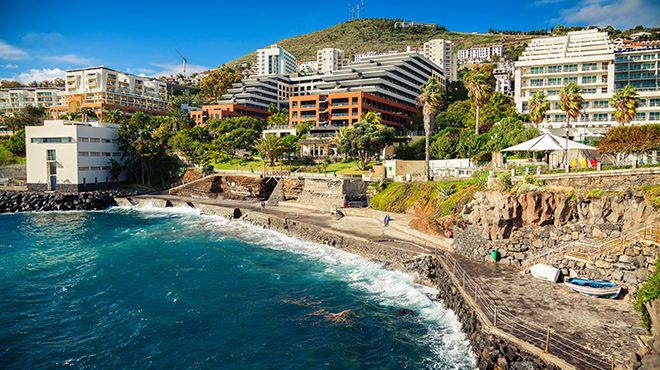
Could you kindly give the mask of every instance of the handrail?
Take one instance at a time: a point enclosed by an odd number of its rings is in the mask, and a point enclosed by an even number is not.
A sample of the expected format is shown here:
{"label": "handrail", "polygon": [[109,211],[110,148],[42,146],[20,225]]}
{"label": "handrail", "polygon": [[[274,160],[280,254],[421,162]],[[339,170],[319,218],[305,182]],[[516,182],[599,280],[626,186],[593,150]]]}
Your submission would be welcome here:
{"label": "handrail", "polygon": [[435,249],[435,255],[441,263],[445,271],[462,287],[464,292],[471,296],[465,301],[470,304],[474,301],[474,307],[489,325],[509,333],[518,338],[579,368],[590,369],[607,369],[611,368],[614,360],[621,362],[622,358],[613,356],[609,360],[601,354],[596,353],[591,349],[551,330],[551,328],[543,328],[518,318],[505,307],[494,302],[490,295],[481,288],[482,284],[474,279],[465,271],[457,260],[447,252]]}

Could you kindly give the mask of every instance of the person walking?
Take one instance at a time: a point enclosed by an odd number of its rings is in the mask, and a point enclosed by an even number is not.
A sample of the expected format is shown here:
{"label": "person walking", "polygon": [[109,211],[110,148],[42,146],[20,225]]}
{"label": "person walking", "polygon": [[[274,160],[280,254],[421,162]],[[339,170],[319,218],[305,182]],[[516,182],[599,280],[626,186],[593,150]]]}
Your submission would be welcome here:
{"label": "person walking", "polygon": [[387,227],[389,226],[389,221],[390,223],[391,218],[389,214],[390,213],[386,214],[385,218],[384,219],[384,226]]}

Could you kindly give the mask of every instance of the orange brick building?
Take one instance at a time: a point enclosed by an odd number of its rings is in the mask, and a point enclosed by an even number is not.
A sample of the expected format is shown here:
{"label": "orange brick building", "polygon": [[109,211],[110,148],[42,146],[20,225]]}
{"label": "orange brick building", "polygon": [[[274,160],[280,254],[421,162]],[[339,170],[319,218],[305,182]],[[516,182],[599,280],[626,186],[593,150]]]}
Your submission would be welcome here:
{"label": "orange brick building", "polygon": [[359,121],[362,116],[370,110],[379,113],[384,124],[401,127],[405,125],[411,121],[413,115],[419,111],[415,107],[397,102],[366,92],[342,92],[336,93],[296,96],[291,96],[289,104],[289,121],[291,126],[304,122],[312,122],[317,126],[349,126]]}
{"label": "orange brick building", "polygon": [[242,116],[253,117],[262,120],[264,120],[272,114],[266,109],[244,105],[236,104],[216,104],[212,105],[206,105],[202,106],[201,110],[193,111],[189,113],[190,118],[194,120],[197,125],[202,124],[209,119],[217,119],[221,120],[227,118]]}

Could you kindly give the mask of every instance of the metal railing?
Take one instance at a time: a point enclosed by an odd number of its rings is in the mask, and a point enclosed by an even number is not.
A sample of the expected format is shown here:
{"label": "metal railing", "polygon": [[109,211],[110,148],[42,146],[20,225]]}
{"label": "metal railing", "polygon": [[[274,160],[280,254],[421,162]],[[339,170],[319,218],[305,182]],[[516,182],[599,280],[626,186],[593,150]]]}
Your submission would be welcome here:
{"label": "metal railing", "polygon": [[554,332],[551,328],[544,328],[521,319],[507,309],[506,305],[495,302],[490,295],[481,288],[485,283],[476,280],[467,273],[456,259],[447,252],[436,250],[435,255],[441,263],[443,267],[455,284],[461,287],[466,302],[472,306],[480,315],[486,324],[510,334],[523,341],[545,352],[563,360],[579,369],[614,369],[616,362],[621,362],[622,358],[613,356],[609,357],[595,352],[591,349],[558,333]]}

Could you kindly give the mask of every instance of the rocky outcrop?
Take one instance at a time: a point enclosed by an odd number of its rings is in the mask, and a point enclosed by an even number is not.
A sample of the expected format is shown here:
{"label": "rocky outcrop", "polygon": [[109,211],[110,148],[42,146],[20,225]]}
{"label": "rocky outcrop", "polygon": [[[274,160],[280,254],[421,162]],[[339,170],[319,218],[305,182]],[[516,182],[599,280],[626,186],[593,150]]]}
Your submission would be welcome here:
{"label": "rocky outcrop", "polygon": [[254,199],[267,200],[276,185],[277,181],[273,178],[252,176],[230,176],[216,175],[214,176],[209,176],[182,186],[171,189],[169,193],[175,195],[202,198],[210,198],[237,199]]}
{"label": "rocky outcrop", "polygon": [[119,194],[115,192],[91,192],[71,194],[55,193],[48,193],[30,192],[27,191],[23,192],[0,192],[0,213],[5,213],[35,211],[56,211],[79,210],[101,210],[117,204],[113,197]]}
{"label": "rocky outcrop", "polygon": [[283,188],[284,200],[294,200],[298,199],[304,188],[305,183],[304,179],[296,178],[288,178],[284,179]]}
{"label": "rocky outcrop", "polygon": [[476,355],[476,364],[478,369],[486,370],[495,369],[557,369],[552,365],[548,364],[537,357],[520,349],[517,345],[485,331],[482,324],[473,308],[465,302],[461,294],[453,284],[447,272],[443,270],[437,260],[431,256],[425,256],[407,262],[405,266],[407,270],[419,276],[421,280],[432,283],[439,291],[437,298],[445,303],[446,307],[452,310],[457,316],[461,324],[461,329],[466,335]]}

